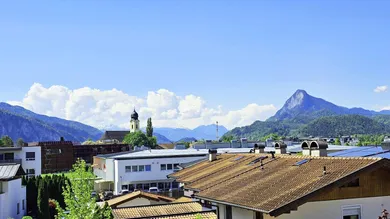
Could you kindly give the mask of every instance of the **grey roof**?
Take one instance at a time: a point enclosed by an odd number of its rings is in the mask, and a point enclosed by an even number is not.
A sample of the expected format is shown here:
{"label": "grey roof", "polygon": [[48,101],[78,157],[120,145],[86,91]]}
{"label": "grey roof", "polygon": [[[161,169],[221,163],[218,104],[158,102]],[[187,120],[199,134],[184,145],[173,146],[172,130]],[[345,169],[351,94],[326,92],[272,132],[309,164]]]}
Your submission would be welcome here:
{"label": "grey roof", "polygon": [[22,147],[0,147],[0,151],[13,151],[22,150]]}
{"label": "grey roof", "polygon": [[16,176],[24,175],[25,173],[21,167],[21,165],[19,164],[1,164],[0,167],[0,180],[6,180],[14,178]]}
{"label": "grey roof", "polygon": [[102,140],[119,140],[117,141],[121,142],[123,141],[125,136],[131,132],[128,130],[126,131],[105,131],[101,138],[99,139]]}

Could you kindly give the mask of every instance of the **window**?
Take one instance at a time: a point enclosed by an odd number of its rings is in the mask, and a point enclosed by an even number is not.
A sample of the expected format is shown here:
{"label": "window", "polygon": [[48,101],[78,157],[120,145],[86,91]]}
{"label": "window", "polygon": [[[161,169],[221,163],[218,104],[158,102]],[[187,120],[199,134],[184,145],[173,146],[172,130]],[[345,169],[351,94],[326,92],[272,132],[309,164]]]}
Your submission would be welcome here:
{"label": "window", "polygon": [[161,170],[166,170],[166,164],[161,164],[160,166]]}
{"label": "window", "polygon": [[150,184],[144,184],[143,187],[144,185],[144,190],[149,190],[150,186]]}
{"label": "window", "polygon": [[231,206],[227,205],[226,204],[225,212],[226,210],[225,215],[226,215],[226,219],[232,219],[232,210]]}
{"label": "window", "polygon": [[172,164],[167,164],[167,170],[172,170],[173,166]]}
{"label": "window", "polygon": [[4,156],[4,160],[13,160],[14,158],[14,153],[5,153]]}
{"label": "window", "polygon": [[145,171],[145,166],[143,165],[141,165],[137,168],[139,168],[138,171],[141,172]]}
{"label": "window", "polygon": [[179,188],[179,183],[175,181],[173,182],[172,183],[172,188],[176,188],[175,189]]}
{"label": "window", "polygon": [[342,186],[343,187],[359,187],[360,182],[359,184],[359,178],[358,178],[354,180],[353,180]]}
{"label": "window", "polygon": [[177,170],[179,169],[179,164],[174,164],[174,169]]}
{"label": "window", "polygon": [[343,219],[361,219],[361,206],[345,206],[347,207],[343,207],[342,210]]}
{"label": "window", "polygon": [[131,166],[125,166],[125,172],[131,172]]}
{"label": "window", "polygon": [[26,152],[26,161],[31,161],[35,160],[35,152]]}
{"label": "window", "polygon": [[145,171],[151,171],[151,165],[145,165]]}
{"label": "window", "polygon": [[26,169],[26,172],[27,176],[31,176],[35,175],[35,169]]}
{"label": "window", "polygon": [[138,166],[132,166],[132,172],[138,172]]}
{"label": "window", "polygon": [[22,210],[25,210],[25,200],[23,198],[22,203]]}
{"label": "window", "polygon": [[151,183],[150,186],[153,187],[157,187],[157,183]]}
{"label": "window", "polygon": [[20,203],[17,203],[17,213],[19,216],[20,212]]}
{"label": "window", "polygon": [[136,184],[136,189],[141,190],[142,190],[142,184]]}

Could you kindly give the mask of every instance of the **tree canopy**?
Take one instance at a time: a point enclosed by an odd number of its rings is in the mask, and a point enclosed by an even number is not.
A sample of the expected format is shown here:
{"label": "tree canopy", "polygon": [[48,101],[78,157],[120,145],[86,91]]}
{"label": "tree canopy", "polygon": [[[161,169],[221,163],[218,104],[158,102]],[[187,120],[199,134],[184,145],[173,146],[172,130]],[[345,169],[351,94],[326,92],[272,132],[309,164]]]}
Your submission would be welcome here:
{"label": "tree canopy", "polygon": [[132,145],[133,146],[148,146],[152,148],[155,148],[157,144],[157,139],[155,136],[149,137],[147,137],[144,133],[140,131],[135,131],[137,132],[130,133],[126,135],[123,141],[123,143]]}
{"label": "tree canopy", "polygon": [[17,139],[17,141],[16,145],[20,147],[24,146],[24,142],[22,138],[18,138],[20,139]]}
{"label": "tree canopy", "polygon": [[71,219],[77,219],[81,218],[88,219],[95,219],[112,218],[111,209],[110,207],[106,206],[104,208],[100,208],[97,204],[95,198],[91,197],[94,182],[91,178],[91,173],[90,169],[86,167],[86,164],[84,160],[78,160],[73,166],[72,174],[68,176],[70,182],[66,182],[63,194],[66,207],[64,210],[60,205],[56,203],[56,209],[58,213],[58,218]]}
{"label": "tree canopy", "polygon": [[8,136],[6,135],[1,138],[2,146],[8,147],[12,147],[14,145],[13,140]]}
{"label": "tree canopy", "polygon": [[151,118],[148,118],[147,123],[146,132],[146,136],[149,137],[153,137],[153,129],[152,122]]}

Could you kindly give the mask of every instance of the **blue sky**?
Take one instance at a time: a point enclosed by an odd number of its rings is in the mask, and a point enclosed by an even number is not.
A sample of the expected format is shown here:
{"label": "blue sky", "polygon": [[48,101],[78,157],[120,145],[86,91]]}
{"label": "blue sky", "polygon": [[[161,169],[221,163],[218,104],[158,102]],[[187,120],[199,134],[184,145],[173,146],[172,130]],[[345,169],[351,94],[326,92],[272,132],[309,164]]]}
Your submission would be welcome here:
{"label": "blue sky", "polygon": [[[263,105],[273,104],[277,108],[281,107],[286,99],[297,89],[305,89],[308,93],[347,107],[359,106],[372,109],[390,106],[390,92],[377,93],[373,91],[376,87],[390,84],[388,77],[390,73],[390,1],[218,1],[155,1],[4,1],[0,9],[0,72],[2,79],[0,101],[21,101],[34,83],[40,83],[45,89],[58,84],[72,91],[84,87],[105,91],[115,88],[129,95],[146,98],[148,92],[166,89],[183,98],[191,94],[204,100],[209,108],[215,109],[221,104],[226,112],[239,110],[252,103]],[[46,112],[33,107],[29,104],[38,112]]]}

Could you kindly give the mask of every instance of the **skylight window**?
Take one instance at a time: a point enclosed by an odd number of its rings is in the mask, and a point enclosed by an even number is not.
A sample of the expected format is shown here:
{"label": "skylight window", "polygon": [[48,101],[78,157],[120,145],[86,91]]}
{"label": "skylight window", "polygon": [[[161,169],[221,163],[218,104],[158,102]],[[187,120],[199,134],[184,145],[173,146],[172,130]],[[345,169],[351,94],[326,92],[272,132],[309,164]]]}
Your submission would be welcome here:
{"label": "skylight window", "polygon": [[299,161],[294,164],[296,166],[300,166],[304,164],[309,161],[308,159],[304,159],[300,161]]}

